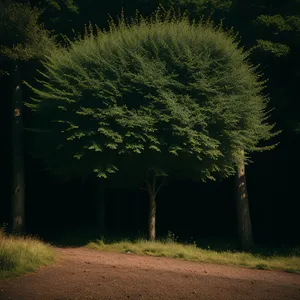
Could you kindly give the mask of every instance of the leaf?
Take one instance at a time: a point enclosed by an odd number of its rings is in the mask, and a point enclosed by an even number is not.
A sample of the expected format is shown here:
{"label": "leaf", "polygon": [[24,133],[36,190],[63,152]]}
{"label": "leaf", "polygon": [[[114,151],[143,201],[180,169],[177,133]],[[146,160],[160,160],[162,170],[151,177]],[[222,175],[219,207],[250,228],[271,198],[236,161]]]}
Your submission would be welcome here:
{"label": "leaf", "polygon": [[157,152],[161,152],[161,150],[155,145],[151,145],[150,144],[149,149],[153,150]]}

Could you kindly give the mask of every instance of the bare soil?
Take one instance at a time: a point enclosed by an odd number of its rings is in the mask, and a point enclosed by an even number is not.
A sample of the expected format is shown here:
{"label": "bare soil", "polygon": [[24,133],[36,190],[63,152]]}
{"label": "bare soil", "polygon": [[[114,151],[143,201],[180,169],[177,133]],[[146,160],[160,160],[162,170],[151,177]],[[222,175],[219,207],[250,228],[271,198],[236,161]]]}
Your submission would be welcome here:
{"label": "bare soil", "polygon": [[261,270],[255,270],[211,264],[205,264],[172,259],[103,252],[82,248],[61,248],[57,249],[59,260],[51,266],[41,268],[36,272],[16,278],[0,281],[0,299],[32,300],[36,299],[40,300],[95,299],[148,299],[173,300],[180,299],[251,300],[300,300],[300,275]]}

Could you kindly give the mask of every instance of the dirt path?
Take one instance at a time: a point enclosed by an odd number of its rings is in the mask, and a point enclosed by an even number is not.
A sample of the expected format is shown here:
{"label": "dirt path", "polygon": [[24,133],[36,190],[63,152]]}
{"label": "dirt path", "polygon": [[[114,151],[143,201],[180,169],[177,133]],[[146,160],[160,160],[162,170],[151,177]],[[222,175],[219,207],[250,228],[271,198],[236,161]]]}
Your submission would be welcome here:
{"label": "dirt path", "polygon": [[95,299],[153,299],[170,300],[183,299],[248,300],[252,299],[259,300],[300,300],[300,276],[281,272],[262,271],[208,264],[204,264],[161,258],[101,252],[82,248],[69,248],[67,249],[57,249],[60,259],[56,264],[48,267],[43,267],[34,273],[0,282],[0,299],[25,300],[45,300],[52,299],[56,300]]}

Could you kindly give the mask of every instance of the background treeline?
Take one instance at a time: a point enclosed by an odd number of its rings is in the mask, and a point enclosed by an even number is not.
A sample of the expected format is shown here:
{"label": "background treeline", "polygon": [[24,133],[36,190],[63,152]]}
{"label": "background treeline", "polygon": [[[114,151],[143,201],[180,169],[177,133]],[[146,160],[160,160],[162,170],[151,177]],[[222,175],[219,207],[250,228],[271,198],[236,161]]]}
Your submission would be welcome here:
{"label": "background treeline", "polygon": [[[40,8],[38,24],[43,24],[41,31],[48,30],[48,34],[63,44],[62,34],[72,38],[79,32],[83,33],[85,24],[92,23],[101,28],[108,28],[107,19],[111,16],[114,20],[124,10],[125,16],[133,16],[138,9],[145,16],[149,15],[161,4],[167,9],[172,6],[175,10],[188,11],[192,19],[210,19],[228,29],[232,27],[238,34],[242,46],[247,50],[251,50],[250,60],[254,64],[259,64],[265,79],[268,79],[266,92],[270,98],[270,108],[274,108],[271,119],[282,132],[276,139],[279,143],[277,148],[269,152],[256,154],[252,157],[253,163],[247,167],[247,180],[254,237],[255,241],[265,243],[300,243],[300,230],[298,185],[299,153],[299,137],[297,133],[299,118],[299,105],[298,87],[300,80],[300,1],[294,0],[281,2],[269,1],[220,1],[216,0],[108,1],[104,2],[91,0],[79,1],[66,0],[64,1],[14,1]],[[235,187],[234,179],[230,178],[221,182],[196,183],[187,181],[170,182],[160,193],[157,202],[157,234],[165,234],[170,230],[184,240],[216,237],[236,239]],[[43,163],[30,155],[27,136],[29,132],[25,131],[24,146],[25,151],[26,221],[27,231],[47,237],[53,235],[65,228],[93,228],[96,223],[96,202],[93,179],[88,178],[62,182],[45,170]],[[40,47],[47,47],[42,40],[26,40],[30,47],[9,52],[4,50],[21,41],[22,37],[14,35],[14,28],[8,33],[3,29],[4,16],[0,25],[0,36],[1,102],[3,106],[1,110],[1,152],[2,166],[0,222],[10,222],[12,174],[11,162],[12,154],[12,93],[13,85],[11,71],[12,56],[16,53],[20,54],[19,66],[23,80],[32,82],[39,64]],[[124,189],[106,189],[107,212],[106,217],[107,228],[110,233],[118,235],[133,234],[145,234],[147,230],[147,214],[148,204],[146,192],[136,189]],[[24,109],[24,127],[31,127],[31,111]],[[24,88],[23,97],[28,99],[31,95],[29,89]],[[19,26],[26,27],[19,19]],[[8,1],[4,1],[2,5],[7,5]]]}

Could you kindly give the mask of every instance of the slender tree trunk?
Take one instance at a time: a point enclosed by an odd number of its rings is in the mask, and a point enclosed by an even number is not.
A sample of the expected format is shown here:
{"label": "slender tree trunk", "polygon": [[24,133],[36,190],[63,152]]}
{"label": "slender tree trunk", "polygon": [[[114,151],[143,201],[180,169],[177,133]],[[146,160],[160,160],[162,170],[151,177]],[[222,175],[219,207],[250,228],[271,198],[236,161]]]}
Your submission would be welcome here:
{"label": "slender tree trunk", "polygon": [[96,213],[97,223],[96,221],[97,227],[97,232],[99,232],[99,234],[104,235],[106,234],[106,207],[105,198],[104,187],[103,183],[99,180],[95,180],[95,193],[96,209]]}
{"label": "slender tree trunk", "polygon": [[238,232],[241,245],[244,250],[249,250],[253,245],[252,228],[250,214],[248,196],[246,184],[245,169],[245,159],[244,150],[241,150],[239,154],[239,161],[237,173],[237,197],[236,201],[237,207],[237,212]]}
{"label": "slender tree trunk", "polygon": [[150,241],[154,241],[156,238],[156,195],[151,192],[149,192],[150,209],[149,214],[149,237]]}
{"label": "slender tree trunk", "polygon": [[149,240],[153,242],[156,238],[156,189],[156,173],[151,171],[147,180],[147,184],[149,199],[149,218],[148,222],[149,234]]}
{"label": "slender tree trunk", "polygon": [[13,112],[12,121],[12,178],[12,215],[12,229],[15,234],[20,234],[25,231],[24,216],[25,209],[24,208],[24,164],[23,141],[23,105],[21,80],[21,76],[18,63],[14,62],[13,66],[12,77],[13,86],[12,107]]}

